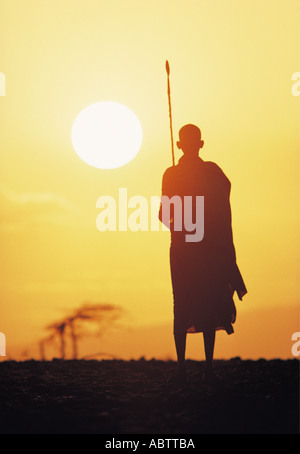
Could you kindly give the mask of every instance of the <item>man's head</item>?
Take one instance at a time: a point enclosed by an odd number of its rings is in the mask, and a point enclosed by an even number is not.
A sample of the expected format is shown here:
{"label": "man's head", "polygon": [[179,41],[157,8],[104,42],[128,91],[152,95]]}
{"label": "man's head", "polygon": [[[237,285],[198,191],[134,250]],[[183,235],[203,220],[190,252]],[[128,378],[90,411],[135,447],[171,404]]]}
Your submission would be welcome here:
{"label": "man's head", "polygon": [[201,138],[201,133],[200,129],[196,126],[192,124],[189,124],[182,127],[179,132],[179,141],[177,141],[177,147],[182,150],[185,155],[191,155],[198,154],[199,150],[204,146],[204,142]]}

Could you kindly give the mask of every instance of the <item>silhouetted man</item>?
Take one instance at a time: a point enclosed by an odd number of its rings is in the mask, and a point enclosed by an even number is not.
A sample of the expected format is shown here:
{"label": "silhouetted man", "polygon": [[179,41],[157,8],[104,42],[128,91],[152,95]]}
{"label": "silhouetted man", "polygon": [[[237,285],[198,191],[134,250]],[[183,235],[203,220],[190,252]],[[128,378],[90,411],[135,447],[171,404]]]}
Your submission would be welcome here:
{"label": "silhouetted man", "polygon": [[[163,175],[162,188],[162,197],[159,216],[160,220],[170,228],[171,234],[170,261],[174,303],[174,336],[178,361],[178,370],[172,380],[178,383],[185,383],[186,379],[185,358],[186,334],[190,332],[203,332],[206,362],[204,380],[208,382],[215,378],[213,370],[213,358],[216,330],[224,329],[229,334],[233,333],[233,324],[236,318],[236,309],[233,299],[234,290],[241,300],[247,291],[236,263],[236,256],[233,242],[231,222],[230,194],[231,184],[223,172],[215,163],[203,161],[198,155],[204,144],[200,129],[194,125],[185,125],[179,132],[178,148],[184,152],[176,166],[168,168]],[[191,226],[194,226],[194,239],[191,233]]]}

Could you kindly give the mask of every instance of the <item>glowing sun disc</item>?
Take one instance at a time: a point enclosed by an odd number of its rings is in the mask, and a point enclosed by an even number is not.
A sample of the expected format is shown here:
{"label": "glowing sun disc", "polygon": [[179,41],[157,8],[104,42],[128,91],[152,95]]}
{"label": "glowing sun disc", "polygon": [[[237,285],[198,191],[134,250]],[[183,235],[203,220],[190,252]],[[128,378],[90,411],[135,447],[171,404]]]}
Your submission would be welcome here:
{"label": "glowing sun disc", "polygon": [[75,119],[72,127],[71,138],[73,147],[78,156],[86,163],[94,167],[104,169],[111,169],[120,167],[128,163],[136,156],[140,149],[143,137],[142,128],[139,120],[135,114],[127,107],[119,103],[108,101],[94,103],[82,110]]}

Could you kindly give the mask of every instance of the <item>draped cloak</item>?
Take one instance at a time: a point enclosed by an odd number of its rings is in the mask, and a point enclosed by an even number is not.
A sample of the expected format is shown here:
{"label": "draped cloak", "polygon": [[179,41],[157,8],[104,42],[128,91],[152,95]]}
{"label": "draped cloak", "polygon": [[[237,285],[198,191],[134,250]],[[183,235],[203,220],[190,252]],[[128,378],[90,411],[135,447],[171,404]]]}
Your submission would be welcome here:
{"label": "draped cloak", "polygon": [[[204,161],[197,156],[192,158],[183,155],[176,166],[168,168],[163,175],[162,188],[162,196],[166,196],[170,199],[174,196],[179,196],[182,203],[182,230],[177,232],[174,226],[174,204],[170,204],[170,215],[166,223],[166,216],[162,214],[164,209],[163,197],[161,203],[159,217],[171,230],[170,262],[173,298],[174,330],[179,329],[189,332],[202,332],[208,329],[223,329],[229,334],[234,332],[232,324],[236,321],[236,309],[233,297],[235,290],[240,300],[247,292],[244,282],[236,262],[236,256],[232,232],[230,197],[231,183],[224,173],[215,163]],[[194,222],[201,222],[196,212],[196,196],[204,196],[204,235],[202,240],[198,242],[186,242],[186,235],[193,233],[184,229],[184,212],[185,196],[192,196],[192,213]]]}

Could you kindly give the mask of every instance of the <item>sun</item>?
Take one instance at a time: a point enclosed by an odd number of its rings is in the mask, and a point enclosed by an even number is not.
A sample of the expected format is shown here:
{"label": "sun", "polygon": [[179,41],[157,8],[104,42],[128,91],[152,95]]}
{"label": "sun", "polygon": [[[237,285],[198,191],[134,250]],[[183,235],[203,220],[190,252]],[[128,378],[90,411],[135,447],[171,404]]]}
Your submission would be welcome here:
{"label": "sun", "polygon": [[72,144],[77,154],[83,161],[91,166],[102,169],[112,169],[121,167],[130,162],[138,153],[142,144],[143,136],[142,127],[140,122],[136,115],[127,107],[116,102],[108,101],[93,103],[81,111],[75,119],[72,127],[71,136]]}

